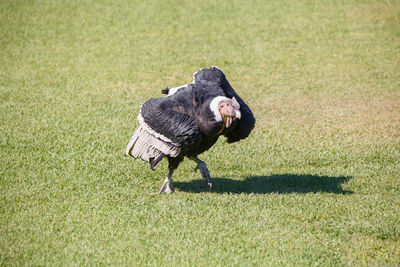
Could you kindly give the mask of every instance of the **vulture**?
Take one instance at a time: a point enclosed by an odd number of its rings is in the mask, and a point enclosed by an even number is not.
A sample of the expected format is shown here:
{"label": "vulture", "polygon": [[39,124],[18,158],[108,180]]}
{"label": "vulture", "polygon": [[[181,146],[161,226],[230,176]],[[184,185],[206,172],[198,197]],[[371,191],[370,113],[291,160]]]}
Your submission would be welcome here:
{"label": "vulture", "polygon": [[163,158],[167,158],[169,172],[162,185],[159,194],[164,192],[168,194],[175,191],[172,182],[172,176],[174,171],[186,156],[197,163],[196,172],[198,169],[211,190],[213,185],[206,163],[198,158],[198,155],[211,148],[222,134],[226,137],[228,143],[233,143],[248,137],[255,124],[255,119],[250,108],[234,90],[226,78],[224,73],[217,67],[201,69],[194,74],[193,82],[178,87],[162,89],[162,93],[167,95],[166,97],[152,98],[142,104],[138,117],[139,124],[126,148],[125,155],[130,155],[135,158],[140,158],[150,164],[151,169],[155,170]]}

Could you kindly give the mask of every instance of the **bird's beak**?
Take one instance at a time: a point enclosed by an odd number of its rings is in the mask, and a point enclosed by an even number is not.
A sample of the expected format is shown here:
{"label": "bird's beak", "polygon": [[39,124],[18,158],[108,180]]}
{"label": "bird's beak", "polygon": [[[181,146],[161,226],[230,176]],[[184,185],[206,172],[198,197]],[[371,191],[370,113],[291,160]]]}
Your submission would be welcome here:
{"label": "bird's beak", "polygon": [[232,116],[227,116],[225,120],[226,126],[226,128],[229,128],[231,125],[234,118],[235,118],[240,119],[241,117],[241,112],[239,110],[235,110],[234,113],[234,117],[233,116],[231,117]]}
{"label": "bird's beak", "polygon": [[235,113],[235,117],[239,119],[241,119],[241,112],[238,110],[236,110]]}
{"label": "bird's beak", "polygon": [[225,122],[225,127],[228,128],[229,128],[232,123],[232,117],[226,117]]}

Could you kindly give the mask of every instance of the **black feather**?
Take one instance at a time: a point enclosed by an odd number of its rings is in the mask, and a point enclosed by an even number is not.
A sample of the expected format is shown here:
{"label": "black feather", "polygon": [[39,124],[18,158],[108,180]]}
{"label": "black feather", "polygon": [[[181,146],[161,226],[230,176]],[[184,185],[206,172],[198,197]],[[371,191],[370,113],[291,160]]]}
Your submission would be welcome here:
{"label": "black feather", "polygon": [[185,147],[191,147],[197,145],[201,138],[200,130],[196,124],[194,118],[186,114],[177,111],[176,102],[175,102],[168,98],[152,98],[143,104],[141,110],[141,114],[144,120],[152,129],[168,138],[173,142]]}
{"label": "black feather", "polygon": [[150,166],[152,170],[155,170],[156,169],[158,165],[165,156],[165,155],[166,154],[162,153],[156,158],[150,158]]}
{"label": "black feather", "polygon": [[163,93],[161,94],[165,94],[168,95],[170,88],[166,87],[168,88],[166,88],[161,91]]}

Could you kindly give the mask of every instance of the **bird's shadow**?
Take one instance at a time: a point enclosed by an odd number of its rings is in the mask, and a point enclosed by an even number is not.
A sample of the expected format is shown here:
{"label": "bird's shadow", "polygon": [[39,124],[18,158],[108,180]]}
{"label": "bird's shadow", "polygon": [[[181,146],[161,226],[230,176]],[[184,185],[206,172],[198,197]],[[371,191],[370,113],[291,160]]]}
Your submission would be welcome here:
{"label": "bird's shadow", "polygon": [[[213,186],[211,192],[214,193],[229,193],[238,194],[242,193],[249,194],[265,194],[274,193],[279,194],[302,193],[316,193],[321,192],[339,194],[350,194],[353,192],[342,189],[342,184],[351,179],[351,177],[342,176],[336,177],[312,175],[286,174],[272,174],[274,175],[258,176],[253,176],[247,177],[243,180],[233,180],[225,178],[213,178]],[[184,182],[174,181],[174,187],[181,191],[195,193],[208,192],[209,188],[207,184],[204,180],[191,180],[193,181]]]}

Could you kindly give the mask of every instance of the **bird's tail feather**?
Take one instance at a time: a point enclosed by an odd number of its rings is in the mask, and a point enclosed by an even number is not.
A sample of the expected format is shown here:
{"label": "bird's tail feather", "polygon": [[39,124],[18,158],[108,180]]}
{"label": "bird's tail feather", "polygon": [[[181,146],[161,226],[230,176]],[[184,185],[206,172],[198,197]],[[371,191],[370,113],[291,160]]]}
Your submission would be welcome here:
{"label": "bird's tail feather", "polygon": [[160,163],[164,156],[168,155],[174,157],[178,155],[180,151],[180,147],[159,138],[157,138],[157,134],[143,124],[139,124],[131,139],[126,148],[125,155],[130,155],[135,158],[140,158],[145,161],[150,162],[151,168],[154,170]]}

